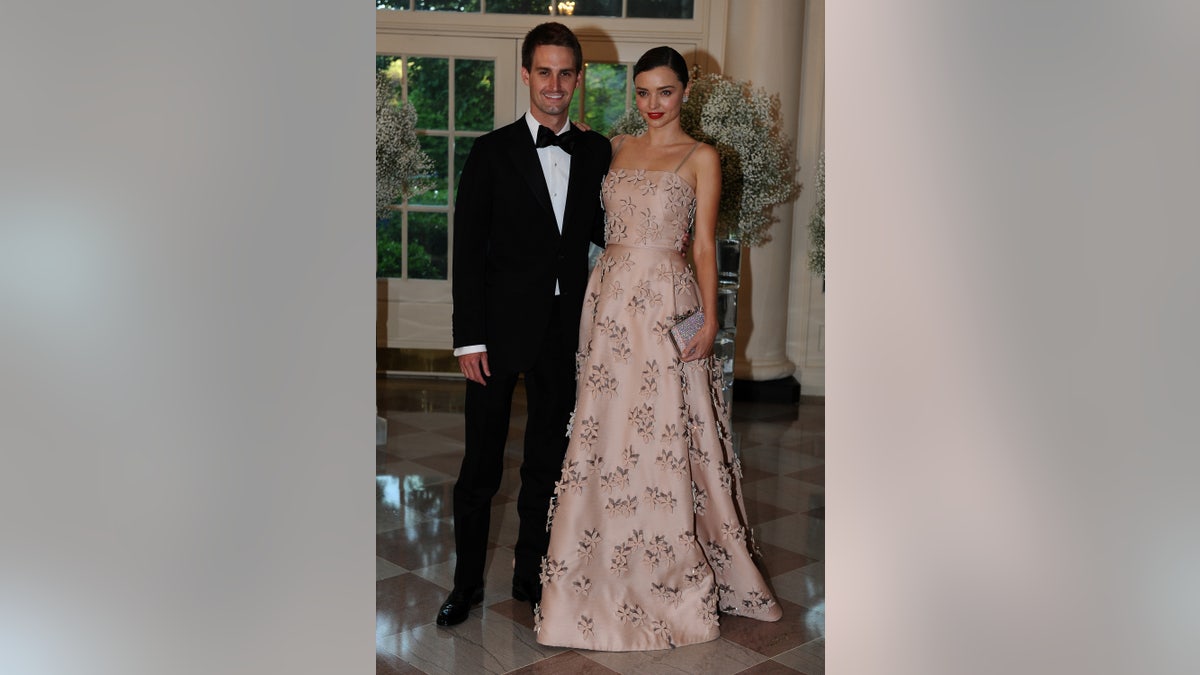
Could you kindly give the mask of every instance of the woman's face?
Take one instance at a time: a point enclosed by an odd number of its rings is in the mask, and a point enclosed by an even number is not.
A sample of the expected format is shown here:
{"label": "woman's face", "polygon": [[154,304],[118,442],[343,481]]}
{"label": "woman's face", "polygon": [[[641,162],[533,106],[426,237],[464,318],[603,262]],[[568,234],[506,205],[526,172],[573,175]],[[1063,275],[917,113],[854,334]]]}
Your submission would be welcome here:
{"label": "woman's face", "polygon": [[679,119],[683,98],[688,91],[674,71],[668,66],[660,66],[640,73],[635,77],[634,88],[635,99],[639,112],[650,128],[661,128]]}

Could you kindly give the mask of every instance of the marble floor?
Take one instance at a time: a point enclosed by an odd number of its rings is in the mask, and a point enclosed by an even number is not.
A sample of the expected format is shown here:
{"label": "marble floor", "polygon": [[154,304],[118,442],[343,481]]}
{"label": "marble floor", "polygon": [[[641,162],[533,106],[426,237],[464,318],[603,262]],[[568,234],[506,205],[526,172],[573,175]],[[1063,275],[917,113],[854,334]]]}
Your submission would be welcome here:
{"label": "marble floor", "polygon": [[379,378],[377,390],[378,414],[387,420],[387,443],[377,446],[377,577],[376,624],[377,674],[571,673],[581,675],[616,673],[686,673],[690,675],[797,673],[824,674],[824,399],[803,400],[799,405],[735,402],[733,409],[734,432],[739,433],[747,510],[785,617],[775,624],[728,616],[720,618],[721,637],[709,643],[653,652],[612,653],[544,647],[535,643],[531,607],[510,597],[519,459],[525,414],[523,389],[516,394],[503,483],[494,503],[485,599],[466,622],[448,629],[434,626],[435,615],[451,586],[454,561],[451,494],[463,447],[463,381],[408,378]]}

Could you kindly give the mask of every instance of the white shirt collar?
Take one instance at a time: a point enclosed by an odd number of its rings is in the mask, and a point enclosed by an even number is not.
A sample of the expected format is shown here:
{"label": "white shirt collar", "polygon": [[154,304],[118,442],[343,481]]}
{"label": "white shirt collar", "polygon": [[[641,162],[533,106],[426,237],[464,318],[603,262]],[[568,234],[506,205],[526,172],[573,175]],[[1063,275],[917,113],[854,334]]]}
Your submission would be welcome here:
{"label": "white shirt collar", "polygon": [[[529,129],[532,138],[536,143],[537,137],[537,130],[541,124],[533,117],[531,112],[527,111],[524,118]],[[560,135],[570,128],[570,122],[569,117],[565,122],[564,126],[556,132],[556,135]]]}

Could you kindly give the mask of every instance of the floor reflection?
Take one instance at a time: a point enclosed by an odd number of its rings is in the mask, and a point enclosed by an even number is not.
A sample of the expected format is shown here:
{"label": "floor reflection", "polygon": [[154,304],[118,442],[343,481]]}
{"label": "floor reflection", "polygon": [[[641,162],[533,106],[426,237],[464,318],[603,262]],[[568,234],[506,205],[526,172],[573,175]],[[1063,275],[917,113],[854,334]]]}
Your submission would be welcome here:
{"label": "floor reflection", "polygon": [[730,616],[721,618],[722,637],[715,642],[662,652],[622,655],[545,648],[535,643],[528,606],[516,603],[507,594],[516,524],[515,504],[525,409],[522,389],[516,394],[501,489],[494,503],[485,600],[466,623],[448,630],[435,627],[432,621],[453,580],[452,489],[462,455],[464,382],[426,378],[380,378],[377,389],[378,415],[387,420],[387,444],[377,447],[377,673],[486,673],[585,672],[592,673],[641,672],[652,663],[656,669],[702,673],[743,672],[824,674],[824,406],[820,399],[795,405],[736,401],[733,406],[733,431],[740,436],[744,497],[766,568],[784,611],[784,619],[771,625]]}

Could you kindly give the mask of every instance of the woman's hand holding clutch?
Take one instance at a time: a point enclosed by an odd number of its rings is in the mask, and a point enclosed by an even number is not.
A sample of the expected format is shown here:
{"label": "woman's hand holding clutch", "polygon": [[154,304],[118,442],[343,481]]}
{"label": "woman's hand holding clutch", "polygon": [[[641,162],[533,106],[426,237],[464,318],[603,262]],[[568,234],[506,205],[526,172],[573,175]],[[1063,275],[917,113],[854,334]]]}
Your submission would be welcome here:
{"label": "woman's hand holding clutch", "polygon": [[712,355],[714,347],[715,338],[718,331],[717,323],[714,318],[706,318],[703,325],[681,351],[681,361],[686,362],[704,359]]}

